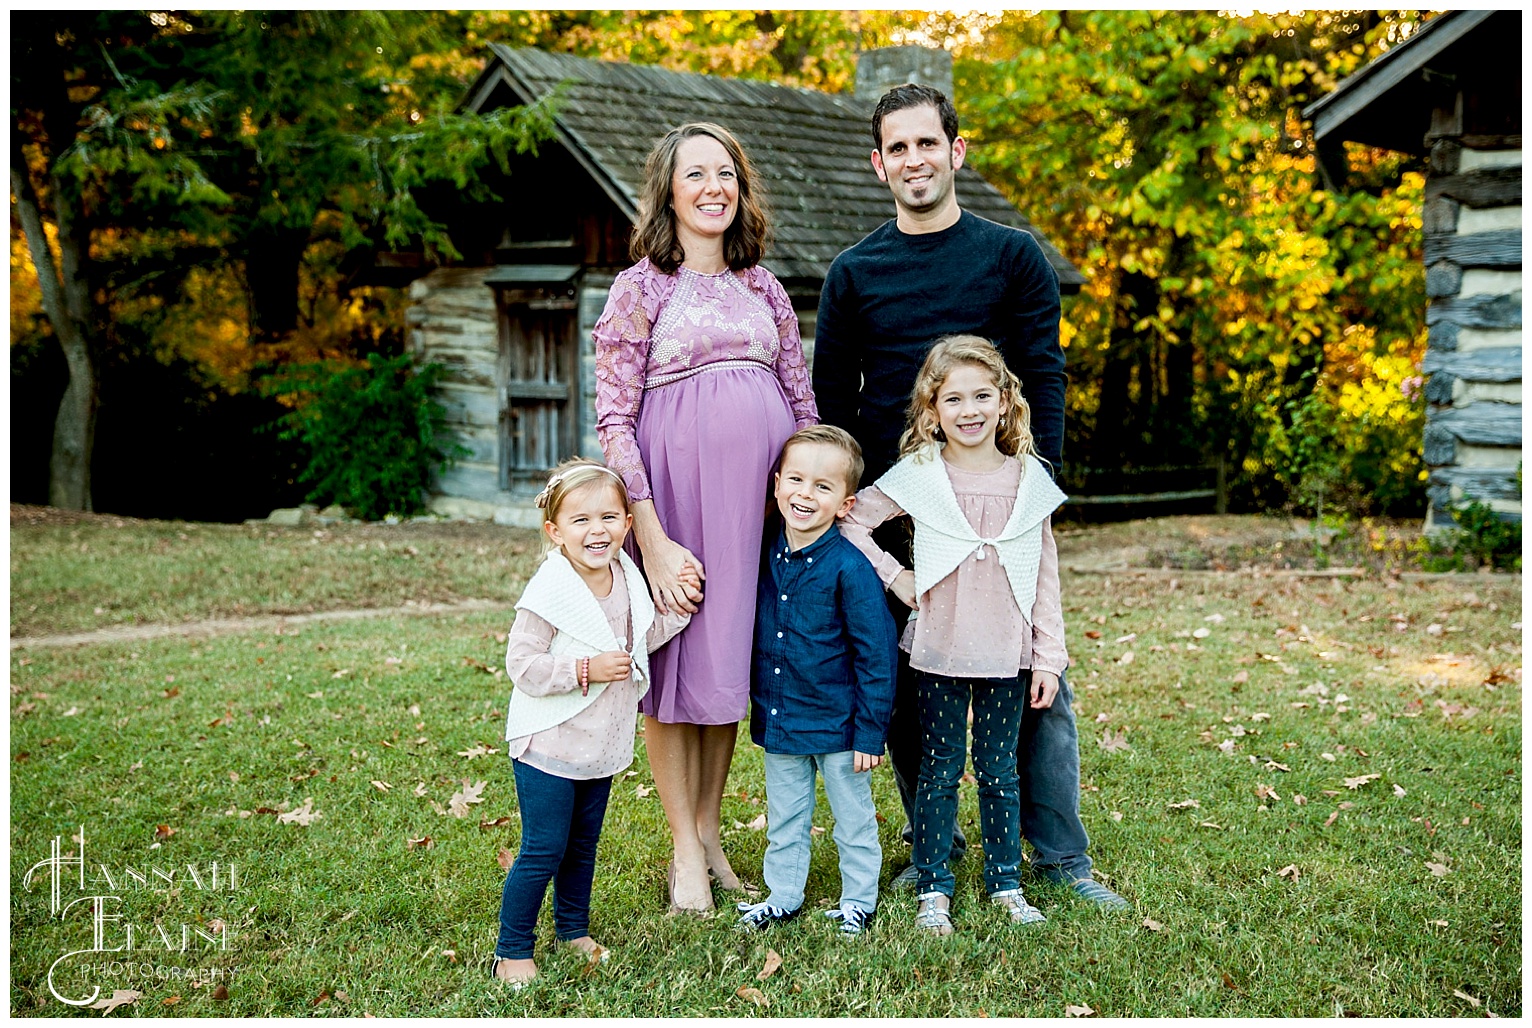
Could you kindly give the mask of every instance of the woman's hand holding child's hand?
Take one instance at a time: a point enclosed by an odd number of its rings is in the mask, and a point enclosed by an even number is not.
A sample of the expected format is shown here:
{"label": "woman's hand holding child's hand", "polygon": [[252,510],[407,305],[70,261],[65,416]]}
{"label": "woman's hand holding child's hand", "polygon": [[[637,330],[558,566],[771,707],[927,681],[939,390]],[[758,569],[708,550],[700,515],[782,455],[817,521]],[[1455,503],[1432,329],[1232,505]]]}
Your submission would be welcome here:
{"label": "woman's hand holding child's hand", "polygon": [[888,587],[899,599],[912,609],[919,610],[915,588],[915,577],[912,570],[906,569],[898,574]]}
{"label": "woman's hand holding child's hand", "polygon": [[701,590],[701,581],[705,580],[705,571],[701,562],[691,551],[667,538],[645,552],[645,572],[649,577],[651,589],[657,609],[662,613],[669,613],[672,609],[694,614],[703,597]]}
{"label": "woman's hand holding child's hand", "polygon": [[1050,672],[1035,670],[1031,674],[1030,699],[1030,706],[1035,709],[1046,709],[1051,707],[1059,691],[1060,685],[1058,676]]}
{"label": "woman's hand holding child's hand", "polygon": [[632,664],[632,656],[624,651],[609,651],[590,658],[589,677],[590,682],[614,682],[624,680],[631,674]]}
{"label": "woman's hand holding child's hand", "polygon": [[869,771],[881,764],[883,760],[882,754],[873,755],[853,750],[853,769],[855,773]]}

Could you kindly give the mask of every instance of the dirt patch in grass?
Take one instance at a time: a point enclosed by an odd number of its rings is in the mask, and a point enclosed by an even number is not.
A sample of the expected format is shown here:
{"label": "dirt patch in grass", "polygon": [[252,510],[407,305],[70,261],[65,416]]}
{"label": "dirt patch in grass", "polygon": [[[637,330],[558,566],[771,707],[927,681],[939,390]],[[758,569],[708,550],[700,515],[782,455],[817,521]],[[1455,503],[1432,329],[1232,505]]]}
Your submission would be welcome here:
{"label": "dirt patch in grass", "polygon": [[10,508],[11,527],[62,527],[87,525],[102,528],[184,528],[189,525],[226,529],[243,527],[252,532],[263,532],[273,537],[284,534],[300,537],[310,537],[318,530],[331,535],[349,534],[385,540],[390,537],[459,540],[467,542],[504,539],[511,529],[493,523],[444,519],[431,519],[390,524],[379,522],[336,522],[326,525],[280,526],[257,523],[243,526],[171,520],[141,519],[121,515],[63,510],[55,507],[11,503]]}

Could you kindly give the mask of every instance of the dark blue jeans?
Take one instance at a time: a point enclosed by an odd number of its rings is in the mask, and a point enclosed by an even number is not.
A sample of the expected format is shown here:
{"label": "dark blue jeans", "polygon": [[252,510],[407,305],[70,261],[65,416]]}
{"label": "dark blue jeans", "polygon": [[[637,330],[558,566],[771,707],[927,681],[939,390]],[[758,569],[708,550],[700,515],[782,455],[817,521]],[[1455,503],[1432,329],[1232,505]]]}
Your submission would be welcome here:
{"label": "dark blue jeans", "polygon": [[557,938],[564,941],[588,935],[590,902],[597,846],[611,787],[611,778],[573,780],[551,775],[521,761],[513,761],[522,833],[520,850],[504,882],[496,957],[529,960],[533,955],[537,919],[549,881],[555,885],[554,924]]}
{"label": "dark blue jeans", "polygon": [[[1017,754],[1022,804],[1022,833],[1034,850],[1033,871],[1050,879],[1064,883],[1091,876],[1092,863],[1088,855],[1089,840],[1080,816],[1080,761],[1071,690],[1061,675],[1060,691],[1050,709],[1042,710],[1024,709]],[[907,820],[914,825],[914,804],[921,759],[921,720],[917,700],[919,673],[908,667],[908,654],[900,651],[895,703],[887,741],[891,765]]]}
{"label": "dark blue jeans", "polygon": [[914,862],[919,874],[918,891],[954,894],[955,879],[949,865],[958,804],[958,789],[968,754],[968,710],[973,707],[972,756],[978,792],[986,890],[991,893],[1019,887],[1021,856],[1021,805],[1016,753],[1030,674],[1010,679],[966,679],[922,674],[917,697],[921,717],[923,749],[914,807]]}

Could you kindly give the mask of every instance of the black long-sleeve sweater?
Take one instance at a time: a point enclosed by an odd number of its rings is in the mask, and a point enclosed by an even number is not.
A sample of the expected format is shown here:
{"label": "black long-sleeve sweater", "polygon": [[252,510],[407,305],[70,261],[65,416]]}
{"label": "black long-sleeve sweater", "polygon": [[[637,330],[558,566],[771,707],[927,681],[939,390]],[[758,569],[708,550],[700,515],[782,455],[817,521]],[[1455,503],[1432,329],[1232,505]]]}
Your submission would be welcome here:
{"label": "black long-sleeve sweater", "polygon": [[897,447],[915,377],[933,342],[945,335],[974,334],[992,340],[1020,380],[1030,408],[1036,452],[1056,470],[1061,466],[1064,410],[1065,362],[1059,339],[1060,304],[1057,277],[1031,234],[963,212],[955,225],[943,231],[918,235],[901,233],[891,220],[835,258],[823,287],[816,326],[812,380],[821,420],[847,429],[863,447],[867,467],[864,483],[871,483],[897,460]]}

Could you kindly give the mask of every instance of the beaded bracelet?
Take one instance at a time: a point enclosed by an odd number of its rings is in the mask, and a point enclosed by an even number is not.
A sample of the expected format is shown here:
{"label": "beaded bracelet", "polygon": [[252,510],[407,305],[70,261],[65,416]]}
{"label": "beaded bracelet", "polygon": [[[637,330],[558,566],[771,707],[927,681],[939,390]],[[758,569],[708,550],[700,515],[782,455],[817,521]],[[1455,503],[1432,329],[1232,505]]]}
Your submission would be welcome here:
{"label": "beaded bracelet", "polygon": [[589,679],[590,657],[580,658],[579,665],[579,676],[582,695],[588,695],[589,683]]}

